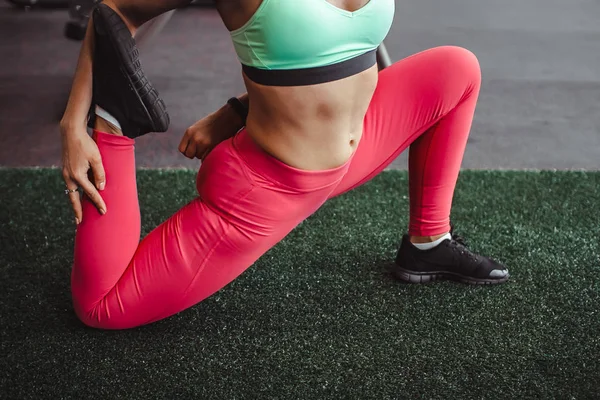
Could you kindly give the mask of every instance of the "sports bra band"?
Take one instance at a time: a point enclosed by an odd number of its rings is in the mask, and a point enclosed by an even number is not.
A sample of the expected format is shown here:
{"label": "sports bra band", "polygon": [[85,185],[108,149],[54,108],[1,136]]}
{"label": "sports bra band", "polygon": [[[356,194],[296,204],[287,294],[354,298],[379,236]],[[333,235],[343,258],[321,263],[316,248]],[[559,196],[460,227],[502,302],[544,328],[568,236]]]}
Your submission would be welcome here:
{"label": "sports bra band", "polygon": [[262,85],[271,86],[302,86],[318,84],[329,82],[345,78],[362,72],[376,64],[376,49],[350,59],[344,61],[329,65],[311,68],[295,69],[285,70],[281,69],[273,70],[262,69],[242,64],[242,69],[248,78],[254,82]]}

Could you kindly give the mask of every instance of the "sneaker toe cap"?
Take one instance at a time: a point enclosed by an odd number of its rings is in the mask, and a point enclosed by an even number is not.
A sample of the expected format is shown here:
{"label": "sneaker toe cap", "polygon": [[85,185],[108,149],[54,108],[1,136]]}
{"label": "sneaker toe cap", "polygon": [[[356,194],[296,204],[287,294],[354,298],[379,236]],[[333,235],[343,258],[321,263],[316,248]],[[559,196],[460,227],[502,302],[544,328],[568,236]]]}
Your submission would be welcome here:
{"label": "sneaker toe cap", "polygon": [[490,272],[489,277],[489,278],[498,279],[504,278],[508,276],[508,270],[505,268],[501,269],[495,269]]}

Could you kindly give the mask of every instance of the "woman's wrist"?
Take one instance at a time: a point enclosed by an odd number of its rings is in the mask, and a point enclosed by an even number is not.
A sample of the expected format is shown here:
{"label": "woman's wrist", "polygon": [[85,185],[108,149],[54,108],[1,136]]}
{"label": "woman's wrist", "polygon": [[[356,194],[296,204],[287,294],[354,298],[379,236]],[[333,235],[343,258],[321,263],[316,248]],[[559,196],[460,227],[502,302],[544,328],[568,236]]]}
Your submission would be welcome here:
{"label": "woman's wrist", "polygon": [[232,130],[235,130],[236,132],[245,126],[245,120],[236,110],[230,103],[227,103],[221,107],[217,112],[217,117],[225,121],[231,126]]}
{"label": "woman's wrist", "polygon": [[239,98],[235,97],[231,97],[227,102],[227,104],[239,118],[244,126],[246,123],[248,115],[248,106],[242,102]]}
{"label": "woman's wrist", "polygon": [[87,132],[87,121],[80,118],[74,118],[66,116],[60,120],[59,127],[60,131],[63,135],[75,131],[79,131],[82,129]]}

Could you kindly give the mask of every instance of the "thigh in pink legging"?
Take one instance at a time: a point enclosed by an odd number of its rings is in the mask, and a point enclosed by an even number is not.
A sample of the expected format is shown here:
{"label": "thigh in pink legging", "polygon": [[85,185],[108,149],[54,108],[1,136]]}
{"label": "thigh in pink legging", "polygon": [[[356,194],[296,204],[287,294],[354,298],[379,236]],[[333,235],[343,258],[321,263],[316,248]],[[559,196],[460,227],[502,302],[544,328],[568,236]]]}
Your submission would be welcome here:
{"label": "thigh in pink legging", "polygon": [[432,236],[450,231],[449,220],[453,195],[474,114],[481,83],[480,67],[475,56],[467,50],[452,45],[427,50],[404,59],[381,71],[378,84],[364,121],[363,135],[347,173],[340,184],[332,194],[333,197],[346,192],[368,181],[384,169],[403,151],[409,146],[409,180],[410,210],[409,233],[416,236]]}
{"label": "thigh in pink legging", "polygon": [[77,230],[71,282],[74,307],[77,315],[86,325],[106,329],[124,329],[151,323],[179,312],[203,300],[228,284],[254,263],[257,259],[324,203],[346,172],[349,163],[328,171],[303,171],[287,166],[268,155],[254,143],[246,132],[242,132],[213,149],[202,165],[197,178],[198,196],[154,230],[140,242],[140,216],[136,184],[133,140],[95,131],[95,138],[101,154],[106,174],[106,187],[102,193],[108,212],[101,216],[88,199],[84,197],[83,220]]}

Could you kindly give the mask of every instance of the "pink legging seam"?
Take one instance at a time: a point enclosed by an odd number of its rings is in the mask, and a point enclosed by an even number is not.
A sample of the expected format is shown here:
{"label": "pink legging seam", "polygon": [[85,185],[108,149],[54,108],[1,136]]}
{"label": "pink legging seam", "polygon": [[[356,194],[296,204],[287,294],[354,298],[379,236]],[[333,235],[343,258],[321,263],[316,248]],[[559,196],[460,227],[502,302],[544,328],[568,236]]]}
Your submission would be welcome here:
{"label": "pink legging seam", "polygon": [[229,232],[232,228],[232,224],[227,221],[227,227],[219,237],[215,243],[210,249],[207,254],[199,252],[193,260],[194,263],[204,256],[204,258],[190,282],[183,292],[182,297],[184,297],[188,294],[190,289],[198,276],[204,269],[211,256],[219,245],[221,244],[224,238]]}

